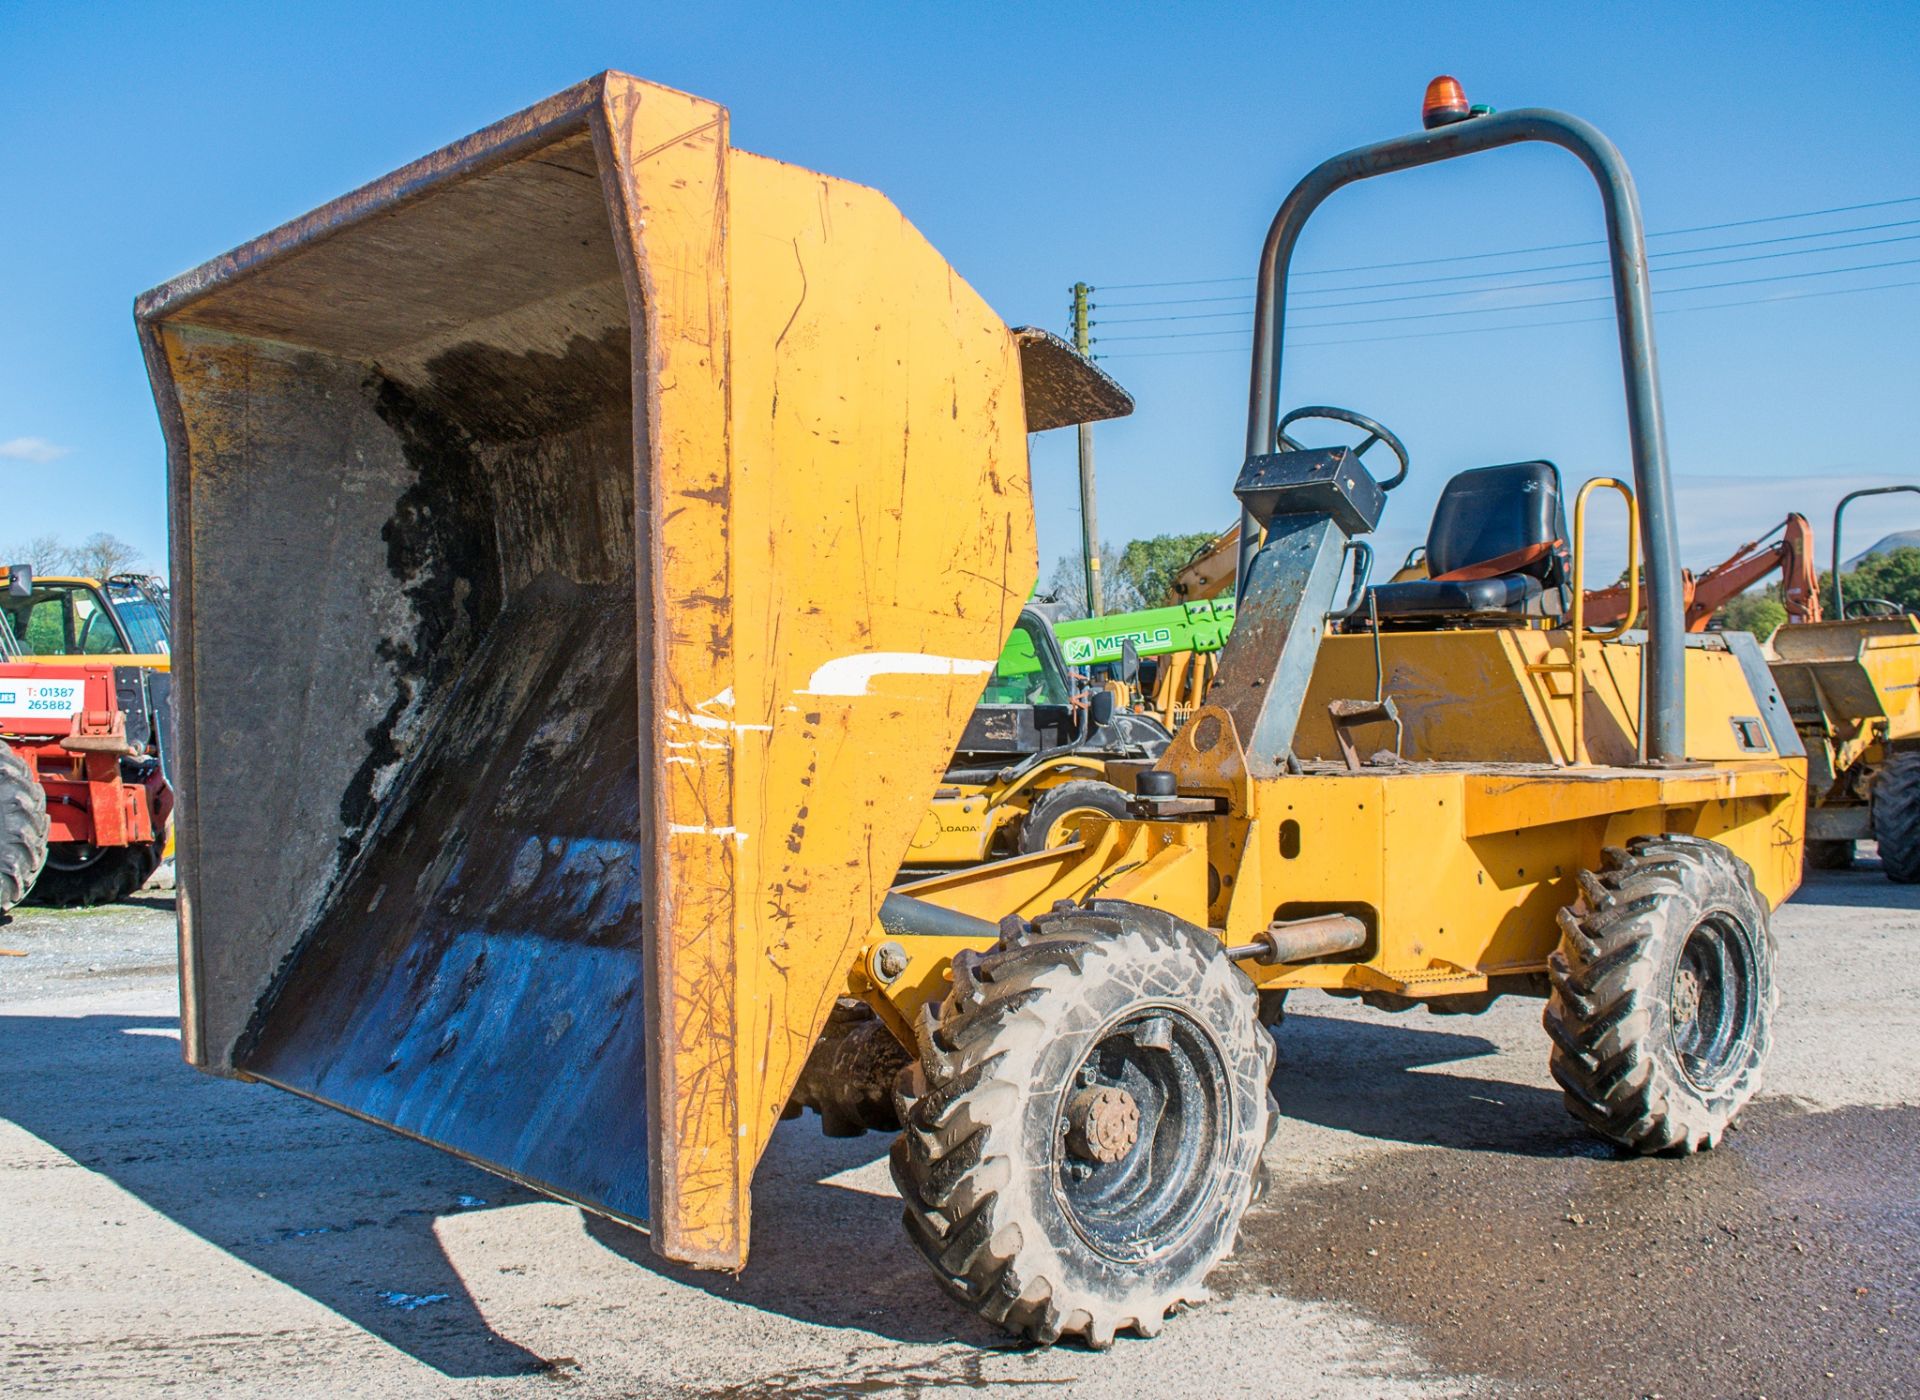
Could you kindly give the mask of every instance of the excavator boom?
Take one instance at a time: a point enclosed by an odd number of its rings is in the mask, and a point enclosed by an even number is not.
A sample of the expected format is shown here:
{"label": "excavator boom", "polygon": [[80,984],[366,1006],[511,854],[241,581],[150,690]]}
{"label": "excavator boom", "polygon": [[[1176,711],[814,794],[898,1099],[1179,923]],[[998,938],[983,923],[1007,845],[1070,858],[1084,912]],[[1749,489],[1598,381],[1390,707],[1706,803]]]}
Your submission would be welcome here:
{"label": "excavator boom", "polygon": [[[1697,576],[1683,570],[1682,582],[1687,631],[1705,633],[1713,617],[1732,599],[1776,571],[1781,575],[1781,597],[1790,622],[1818,622],[1822,618],[1810,525],[1804,516],[1792,512],[1781,524],[1758,539],[1742,545],[1728,559]],[[1622,621],[1627,604],[1627,590],[1623,584],[1587,593],[1585,615],[1596,626],[1607,627]]]}

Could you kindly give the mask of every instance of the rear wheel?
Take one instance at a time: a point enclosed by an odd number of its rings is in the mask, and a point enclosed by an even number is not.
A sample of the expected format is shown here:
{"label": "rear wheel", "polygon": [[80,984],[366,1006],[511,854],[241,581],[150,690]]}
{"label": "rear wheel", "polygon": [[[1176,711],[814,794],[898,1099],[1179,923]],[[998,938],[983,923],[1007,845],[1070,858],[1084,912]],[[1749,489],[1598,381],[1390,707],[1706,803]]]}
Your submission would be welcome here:
{"label": "rear wheel", "polygon": [[1021,825],[1019,845],[1021,854],[1030,854],[1070,844],[1080,839],[1082,827],[1089,819],[1120,819],[1129,816],[1129,797],[1123,790],[1103,781],[1077,780],[1049,789],[1033,803]]}
{"label": "rear wheel", "polygon": [[24,899],[41,873],[48,854],[48,822],[44,789],[38,784],[26,762],[7,745],[0,742],[0,914]]}
{"label": "rear wheel", "polygon": [[1007,925],[993,950],[955,958],[952,991],[938,1010],[922,1013],[919,1059],[901,1077],[904,1130],[891,1155],[907,1231],[949,1292],[980,1315],[1016,1334],[1049,1343],[1069,1334],[1105,1348],[1121,1328],[1152,1336],[1175,1305],[1205,1299],[1205,1275],[1229,1252],[1255,1186],[1259,1158],[1275,1122],[1268,1088],[1274,1044],[1257,1019],[1254,989],[1212,935],[1158,911],[1117,901],[1097,901]]}
{"label": "rear wheel", "polygon": [[1570,1111],[1605,1138],[1639,1153],[1689,1152],[1712,1147],[1758,1088],[1770,1047],[1771,1017],[1777,1002],[1768,907],[1745,863],[1719,843],[1672,835],[1632,840],[1627,850],[1607,849],[1601,874],[1581,873],[1582,900],[1560,913],[1562,942],[1549,961],[1552,990],[1543,1020],[1552,1042],[1551,1069]]}
{"label": "rear wheel", "polygon": [[1874,776],[1870,801],[1871,820],[1884,872],[1890,880],[1905,884],[1920,882],[1920,754],[1903,752],[1893,754]]}
{"label": "rear wheel", "polygon": [[32,891],[33,902],[58,907],[88,907],[120,901],[137,891],[157,868],[162,843],[156,842],[104,848],[75,843],[59,843],[50,850],[46,865]]}

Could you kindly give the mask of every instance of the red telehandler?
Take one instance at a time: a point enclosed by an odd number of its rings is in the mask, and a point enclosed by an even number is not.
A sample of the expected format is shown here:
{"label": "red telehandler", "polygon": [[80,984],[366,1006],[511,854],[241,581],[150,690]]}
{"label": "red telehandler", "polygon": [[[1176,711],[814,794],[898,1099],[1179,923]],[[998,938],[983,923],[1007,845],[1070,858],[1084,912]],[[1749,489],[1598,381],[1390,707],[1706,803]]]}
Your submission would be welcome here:
{"label": "red telehandler", "polygon": [[[140,887],[155,870],[161,857],[174,796],[162,772],[150,708],[140,702],[140,673],[104,657],[63,663],[24,659],[24,639],[0,612],[0,913],[31,895],[39,903],[82,907],[121,899]],[[32,579],[27,570],[9,570],[8,599],[32,598]]]}

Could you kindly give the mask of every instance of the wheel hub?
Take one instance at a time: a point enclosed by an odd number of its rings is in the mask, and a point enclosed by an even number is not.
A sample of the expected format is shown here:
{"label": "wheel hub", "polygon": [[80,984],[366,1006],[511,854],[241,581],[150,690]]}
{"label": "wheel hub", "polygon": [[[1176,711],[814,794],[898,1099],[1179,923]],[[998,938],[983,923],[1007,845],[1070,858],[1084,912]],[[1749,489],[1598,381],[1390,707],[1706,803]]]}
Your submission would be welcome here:
{"label": "wheel hub", "polygon": [[1672,1000],[1672,1017],[1675,1027],[1685,1027],[1697,1019],[1700,1005],[1700,982],[1697,973],[1691,969],[1683,967],[1676,975]]}
{"label": "wheel hub", "polygon": [[1717,913],[1703,920],[1689,935],[1673,977],[1670,995],[1672,1033],[1682,1072],[1698,1089],[1715,1092],[1738,1073],[1750,1046],[1758,996],[1755,958],[1749,932],[1736,921]]}
{"label": "wheel hub", "polygon": [[1070,1153],[1081,1160],[1104,1164],[1121,1161],[1139,1141],[1140,1113],[1137,1102],[1126,1089],[1109,1085],[1097,1085],[1082,1089],[1069,1104],[1067,1115],[1068,1131],[1066,1144]]}

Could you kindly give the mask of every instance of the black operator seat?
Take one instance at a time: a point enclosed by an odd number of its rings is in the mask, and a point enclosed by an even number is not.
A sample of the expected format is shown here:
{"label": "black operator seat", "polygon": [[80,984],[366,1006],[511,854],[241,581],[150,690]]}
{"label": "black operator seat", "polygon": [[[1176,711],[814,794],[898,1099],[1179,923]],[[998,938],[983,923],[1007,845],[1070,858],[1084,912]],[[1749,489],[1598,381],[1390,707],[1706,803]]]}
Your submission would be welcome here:
{"label": "black operator seat", "polygon": [[1380,619],[1489,621],[1562,615],[1570,605],[1570,568],[1560,474],[1552,462],[1535,461],[1477,468],[1457,474],[1446,485],[1437,504],[1426,547],[1430,578],[1378,585],[1370,591]]}

